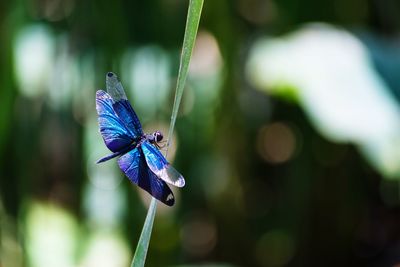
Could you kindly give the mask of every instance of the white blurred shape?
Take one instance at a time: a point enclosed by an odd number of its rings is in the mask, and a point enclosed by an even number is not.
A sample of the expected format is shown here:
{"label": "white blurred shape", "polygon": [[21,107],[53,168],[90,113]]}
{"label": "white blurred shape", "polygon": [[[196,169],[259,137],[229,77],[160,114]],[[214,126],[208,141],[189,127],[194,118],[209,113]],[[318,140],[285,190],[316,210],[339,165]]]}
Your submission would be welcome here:
{"label": "white blurred shape", "polygon": [[26,249],[29,261],[29,266],[36,267],[70,267],[75,266],[75,260],[77,245],[77,231],[78,225],[75,217],[64,209],[53,204],[38,202],[34,202],[27,207],[26,222]]}
{"label": "white blurred shape", "polygon": [[127,51],[123,58],[122,68],[125,72],[121,75],[122,83],[127,91],[133,92],[128,97],[136,111],[137,109],[142,116],[141,118],[144,122],[148,118],[152,118],[157,110],[165,103],[171,83],[169,74],[170,72],[170,60],[168,55],[164,50],[157,46],[146,46],[138,49]]}
{"label": "white blurred shape", "polygon": [[128,246],[124,240],[121,236],[114,232],[103,232],[97,231],[91,237],[88,242],[88,246],[81,262],[80,267],[124,267],[129,265],[130,256],[130,252]]}
{"label": "white blurred shape", "polygon": [[250,80],[255,86],[272,94],[284,94],[283,88],[295,88],[300,103],[318,130],[326,137],[337,142],[351,142],[360,146],[360,150],[380,172],[389,177],[400,177],[400,120],[400,110],[399,106],[390,94],[389,90],[381,79],[373,69],[370,58],[366,49],[360,41],[348,32],[323,24],[309,25],[290,35],[280,38],[261,40],[253,46],[247,66],[247,73]]}
{"label": "white blurred shape", "polygon": [[54,38],[49,29],[45,26],[39,24],[37,25],[27,26],[18,33],[14,45],[15,73],[19,88],[22,94],[28,97],[34,97],[39,95],[44,92],[47,87],[47,83],[54,63],[54,50],[55,52]]}

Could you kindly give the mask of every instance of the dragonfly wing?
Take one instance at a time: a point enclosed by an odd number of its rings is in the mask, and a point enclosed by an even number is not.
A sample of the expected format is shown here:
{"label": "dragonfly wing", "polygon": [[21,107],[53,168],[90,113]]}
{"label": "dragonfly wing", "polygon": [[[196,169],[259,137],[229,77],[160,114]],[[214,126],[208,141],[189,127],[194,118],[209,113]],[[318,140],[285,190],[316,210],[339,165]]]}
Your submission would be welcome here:
{"label": "dragonfly wing", "polygon": [[104,91],[100,90],[96,92],[96,107],[98,115],[98,120],[100,132],[107,147],[113,152],[117,152],[125,148],[130,145],[133,141],[134,137],[114,111],[112,104],[112,97]]}
{"label": "dragonfly wing", "polygon": [[184,187],[185,183],[184,177],[174,168],[172,167],[158,149],[153,145],[147,141],[144,141],[141,146],[146,160],[147,165],[151,170],[155,174],[161,179],[168,183],[178,187]]}
{"label": "dragonfly wing", "polygon": [[140,147],[134,149],[123,155],[118,159],[119,166],[129,179],[132,182],[136,184],[157,199],[170,207],[174,204],[175,200],[174,196],[171,190],[166,183],[158,178],[147,166],[146,162],[144,158],[143,152]]}
{"label": "dragonfly wing", "polygon": [[136,137],[142,136],[143,132],[142,127],[138,118],[136,114],[131,105],[127,99],[125,92],[121,83],[118,79],[117,75],[111,72],[108,72],[106,78],[106,83],[107,91],[110,95],[112,97],[113,101],[112,105],[114,110],[118,116],[123,122],[128,130]]}

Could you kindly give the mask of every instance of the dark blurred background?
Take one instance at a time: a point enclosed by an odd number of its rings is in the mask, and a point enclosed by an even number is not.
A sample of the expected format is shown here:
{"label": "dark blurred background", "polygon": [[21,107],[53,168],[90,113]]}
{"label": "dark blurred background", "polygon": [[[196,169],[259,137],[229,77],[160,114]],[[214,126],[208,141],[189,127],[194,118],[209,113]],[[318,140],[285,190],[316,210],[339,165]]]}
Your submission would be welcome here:
{"label": "dark blurred background", "polygon": [[[147,266],[400,266],[400,30],[400,2],[396,0],[230,0],[206,1],[169,158],[186,179],[187,186],[175,191],[177,202],[171,209],[159,203],[147,260]],[[134,1],[112,1],[42,0],[18,1],[2,0],[0,7],[0,267],[72,267],[129,266],[146,214],[149,197],[123,177],[114,160],[97,166],[94,161],[108,153],[98,132],[95,105],[95,90],[105,87],[105,73],[110,70],[118,74],[147,132],[157,129],[167,132],[172,106],[188,2],[180,0]]]}

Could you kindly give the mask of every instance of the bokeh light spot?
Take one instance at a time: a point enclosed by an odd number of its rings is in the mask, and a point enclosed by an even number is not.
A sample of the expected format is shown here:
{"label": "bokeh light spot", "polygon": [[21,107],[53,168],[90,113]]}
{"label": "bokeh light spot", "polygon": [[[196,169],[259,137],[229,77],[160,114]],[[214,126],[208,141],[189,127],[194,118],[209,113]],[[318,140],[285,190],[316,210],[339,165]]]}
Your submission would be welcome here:
{"label": "bokeh light spot", "polygon": [[80,266],[85,267],[107,267],[111,266],[118,267],[128,266],[130,258],[130,252],[128,246],[125,241],[123,237],[120,236],[120,234],[113,232],[97,232],[91,236],[88,242],[88,246]]}
{"label": "bokeh light spot", "polygon": [[283,266],[289,262],[293,256],[295,251],[295,246],[293,238],[286,231],[280,230],[273,230],[266,233],[258,240],[255,251],[255,255],[256,259],[261,266],[269,266],[274,267]]}
{"label": "bokeh light spot", "polygon": [[296,147],[296,137],[293,131],[287,124],[280,122],[276,122],[263,127],[259,132],[257,143],[257,148],[260,155],[267,161],[271,163],[282,163],[288,161],[293,155],[295,151]]}
{"label": "bokeh light spot", "polygon": [[121,63],[121,69],[123,70],[120,76],[131,103],[143,123],[147,121],[153,120],[159,108],[164,106],[167,99],[171,83],[170,71],[171,67],[171,61],[168,53],[160,47],[155,45],[149,45],[134,49],[128,49],[123,56],[123,59]]}
{"label": "bokeh light spot", "polygon": [[74,262],[77,245],[77,230],[78,225],[75,217],[63,208],[49,203],[34,202],[27,207],[26,221],[26,248],[28,257],[30,262],[29,266],[36,267],[54,267],[52,266],[67,267],[74,266]]}
{"label": "bokeh light spot", "polygon": [[204,30],[199,32],[196,41],[189,69],[190,74],[196,76],[207,76],[216,73],[222,65],[222,60],[220,52],[216,38],[212,34]]}
{"label": "bokeh light spot", "polygon": [[274,2],[270,0],[238,0],[238,11],[240,15],[250,22],[257,25],[263,25],[271,21],[277,17],[277,9]]}
{"label": "bokeh light spot", "polygon": [[191,216],[185,221],[181,230],[181,241],[183,248],[186,252],[192,256],[197,257],[203,257],[209,253],[213,250],[216,244],[217,240],[217,229],[215,223],[207,216],[200,214],[196,214]]}
{"label": "bokeh light spot", "polygon": [[22,29],[18,34],[14,44],[15,49],[14,50],[15,72],[20,91],[24,95],[28,97],[34,97],[44,92],[47,87],[50,74],[54,60],[54,52],[55,48],[54,39],[48,27],[41,25],[34,25]]}

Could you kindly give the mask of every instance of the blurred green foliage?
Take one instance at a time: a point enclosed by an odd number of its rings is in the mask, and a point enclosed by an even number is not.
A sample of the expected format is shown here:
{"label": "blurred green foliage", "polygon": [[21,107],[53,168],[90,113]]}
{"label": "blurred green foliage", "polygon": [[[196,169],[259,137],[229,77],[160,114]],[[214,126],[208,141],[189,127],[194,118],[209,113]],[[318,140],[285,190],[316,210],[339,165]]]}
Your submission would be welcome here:
{"label": "blurred green foliage", "polygon": [[[158,207],[146,266],[395,266],[400,263],[399,236],[399,185],[397,180],[386,180],[349,144],[335,144],[319,134],[302,108],[291,101],[284,101],[256,90],[246,80],[244,67],[253,43],[258,37],[279,35],[293,31],[305,22],[322,21],[342,26],[376,40],[390,41],[396,52],[400,46],[394,41],[400,29],[400,3],[394,0],[331,0],[323,1],[222,0],[205,2],[196,46],[170,156],[177,169],[185,176],[187,183],[183,190],[176,191],[177,203],[174,208]],[[187,2],[175,0],[149,1],[13,1],[5,0],[0,3],[0,229],[0,266],[128,266],[139,237],[149,199],[124,179],[115,162],[95,166],[94,161],[107,153],[97,129],[94,102],[95,90],[104,86],[104,75],[108,70],[118,73],[147,132],[157,128],[167,132],[186,17]],[[389,67],[395,57],[379,52],[380,47],[368,44],[378,71],[395,97],[399,93],[396,80]]]}

